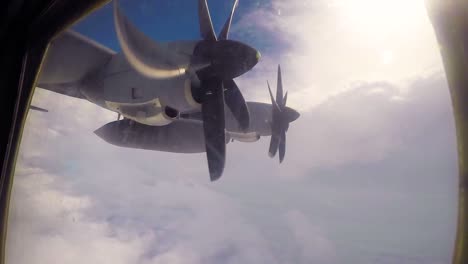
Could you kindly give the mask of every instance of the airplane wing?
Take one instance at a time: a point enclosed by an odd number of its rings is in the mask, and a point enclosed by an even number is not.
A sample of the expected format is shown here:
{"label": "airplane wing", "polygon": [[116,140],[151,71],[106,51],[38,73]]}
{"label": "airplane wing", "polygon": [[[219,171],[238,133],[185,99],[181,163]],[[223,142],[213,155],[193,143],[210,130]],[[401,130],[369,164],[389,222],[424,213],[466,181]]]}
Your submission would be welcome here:
{"label": "airplane wing", "polygon": [[85,98],[79,91],[77,86],[81,79],[91,72],[95,71],[105,65],[116,52],[72,30],[67,30],[55,38],[49,45],[45,59],[41,69],[37,87],[74,97],[81,98]]}
{"label": "airplane wing", "polygon": [[48,110],[43,108],[38,107],[33,105],[30,105],[30,109],[33,110],[39,111],[42,112],[48,112]]}

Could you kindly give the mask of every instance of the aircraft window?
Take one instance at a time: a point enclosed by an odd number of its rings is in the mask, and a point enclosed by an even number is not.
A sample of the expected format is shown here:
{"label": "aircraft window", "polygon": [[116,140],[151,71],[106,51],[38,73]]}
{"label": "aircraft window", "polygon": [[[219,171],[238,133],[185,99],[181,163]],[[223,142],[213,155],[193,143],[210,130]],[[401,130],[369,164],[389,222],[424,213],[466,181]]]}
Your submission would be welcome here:
{"label": "aircraft window", "polygon": [[39,77],[25,127],[16,169],[10,208],[6,261],[10,264],[52,263],[406,263],[445,264],[451,261],[455,236],[457,204],[457,159],[454,123],[447,84],[438,46],[423,0],[295,0],[219,1],[187,0],[114,0],[65,31],[51,43]]}

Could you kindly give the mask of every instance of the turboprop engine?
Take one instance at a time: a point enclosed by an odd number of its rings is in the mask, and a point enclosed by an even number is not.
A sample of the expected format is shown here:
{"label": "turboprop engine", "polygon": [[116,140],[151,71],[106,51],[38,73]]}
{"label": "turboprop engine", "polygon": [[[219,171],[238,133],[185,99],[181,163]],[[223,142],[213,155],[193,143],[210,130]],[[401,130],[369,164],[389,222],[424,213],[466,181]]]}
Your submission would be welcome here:
{"label": "turboprop engine", "polygon": [[224,109],[225,105],[230,109],[242,129],[246,131],[249,125],[250,115],[244,98],[234,79],[251,70],[258,62],[260,58],[260,52],[245,43],[233,40],[228,37],[234,12],[237,6],[238,0],[234,1],[230,14],[218,35],[215,34],[210,14],[206,0],[198,0],[198,15],[201,40],[194,42],[192,53],[176,52],[165,45],[152,40],[132,24],[120,10],[116,0],[114,3],[114,19],[117,36],[124,55],[133,68],[141,74],[149,78],[158,79],[165,79],[183,76],[188,73],[196,77],[200,83],[198,97],[201,107],[206,152],[211,182],[221,178],[225,165],[226,146]]}

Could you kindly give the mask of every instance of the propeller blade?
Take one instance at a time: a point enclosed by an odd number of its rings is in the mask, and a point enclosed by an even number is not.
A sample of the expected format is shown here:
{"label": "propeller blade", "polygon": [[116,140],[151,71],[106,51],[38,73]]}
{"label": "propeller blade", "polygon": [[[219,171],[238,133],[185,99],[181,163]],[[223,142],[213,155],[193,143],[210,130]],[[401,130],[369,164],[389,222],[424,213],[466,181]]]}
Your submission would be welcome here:
{"label": "propeller blade", "polygon": [[271,91],[271,90],[268,80],[267,83],[270,96],[272,103],[273,108],[273,112],[274,114],[275,110],[277,111],[281,111],[276,101],[275,100]]}
{"label": "propeller blade", "polygon": [[198,9],[199,21],[200,31],[201,37],[205,40],[215,41],[217,40],[214,31],[208,7],[206,0],[199,0],[198,3]]}
{"label": "propeller blade", "polygon": [[211,182],[220,178],[224,170],[226,149],[225,132],[224,103],[224,95],[222,81],[217,79],[208,79],[202,81],[201,85],[205,92],[202,107],[202,112],[205,142],[206,151]]}
{"label": "propeller blade", "polygon": [[222,81],[225,89],[226,89],[225,94],[225,102],[228,107],[237,121],[240,127],[243,131],[247,130],[250,124],[250,116],[248,108],[244,98],[241,92],[236,84],[233,80]]}
{"label": "propeller blade", "polygon": [[283,89],[282,82],[281,69],[279,64],[278,66],[278,70],[277,83],[276,100],[278,105],[283,106]]}
{"label": "propeller blade", "polygon": [[30,109],[33,110],[39,111],[42,112],[48,112],[48,110],[46,109],[41,108],[36,106],[30,105]]}
{"label": "propeller blade", "polygon": [[273,133],[272,133],[270,141],[269,151],[269,155],[270,157],[274,157],[275,156],[278,149],[279,142],[280,140],[277,134]]}
{"label": "propeller blade", "polygon": [[230,15],[226,21],[218,37],[219,40],[224,40],[228,39],[229,32],[232,21],[233,15],[238,4],[238,0],[235,0],[232,8],[231,11]]}
{"label": "propeller blade", "polygon": [[174,52],[163,45],[161,45],[151,39],[133,25],[128,19],[120,10],[117,0],[115,0],[113,9],[115,28],[120,46],[125,57],[132,67],[142,74],[150,78],[160,79],[171,78],[185,74],[185,69],[189,66],[187,65],[180,68],[173,65],[178,65],[181,63],[174,63],[176,62],[185,61],[190,62],[190,58],[186,57]]}
{"label": "propeller blade", "polygon": [[286,146],[286,133],[284,129],[282,132],[281,130],[281,135],[279,145],[279,162],[282,163],[283,159],[284,161]]}
{"label": "propeller blade", "polygon": [[282,104],[283,110],[286,106],[287,100],[288,92],[286,92],[284,97],[283,100],[283,106]]}
{"label": "propeller blade", "polygon": [[280,121],[279,119],[281,114],[281,110],[274,98],[268,81],[267,82],[268,88],[270,96],[271,102],[272,100],[272,110],[271,129],[272,133],[270,141],[269,154],[270,158],[275,156],[278,149],[280,129]]}

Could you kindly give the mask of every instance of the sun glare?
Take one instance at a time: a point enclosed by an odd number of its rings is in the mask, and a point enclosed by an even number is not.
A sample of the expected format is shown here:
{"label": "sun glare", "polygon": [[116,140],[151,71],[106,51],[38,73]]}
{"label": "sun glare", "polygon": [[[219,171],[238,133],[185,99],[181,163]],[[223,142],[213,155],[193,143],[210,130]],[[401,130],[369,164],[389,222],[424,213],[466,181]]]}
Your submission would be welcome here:
{"label": "sun glare", "polygon": [[380,32],[384,31],[386,32],[398,30],[405,30],[405,27],[412,27],[419,24],[425,14],[424,4],[423,0],[335,0],[334,5],[336,7],[340,10],[342,16],[348,24],[360,31],[374,34]]}
{"label": "sun glare", "polygon": [[[430,34],[429,20],[427,16],[424,0],[336,0],[330,5],[330,10],[335,16],[337,20],[337,31],[347,43],[341,44],[360,53],[353,58],[357,64],[359,59],[362,66],[361,77],[372,71],[373,78],[378,79],[392,77],[398,79],[423,70],[423,66],[433,62],[430,56],[425,55],[431,50],[432,43],[428,44],[427,39]],[[414,57],[411,62],[400,59]]]}
{"label": "sun glare", "polygon": [[383,64],[388,65],[392,63],[394,58],[393,56],[393,52],[390,50],[383,50],[385,51],[381,52],[381,60]]}

